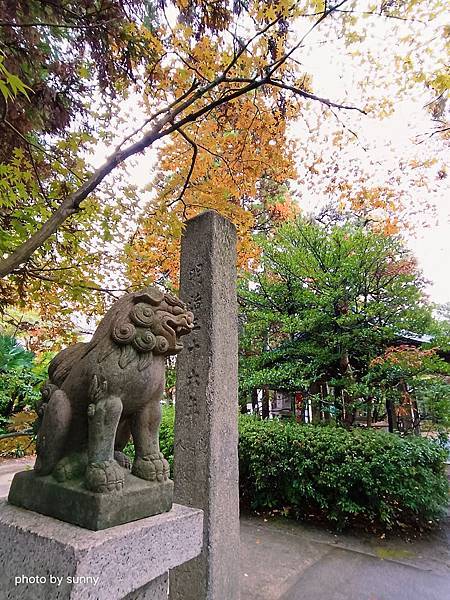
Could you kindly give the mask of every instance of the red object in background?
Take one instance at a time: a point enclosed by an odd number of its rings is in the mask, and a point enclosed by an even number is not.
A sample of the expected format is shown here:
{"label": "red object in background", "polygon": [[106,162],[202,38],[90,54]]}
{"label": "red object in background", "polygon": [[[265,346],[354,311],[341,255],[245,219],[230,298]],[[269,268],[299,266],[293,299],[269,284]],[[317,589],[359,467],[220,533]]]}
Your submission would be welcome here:
{"label": "red object in background", "polygon": [[303,406],[304,398],[303,394],[300,392],[296,392],[295,395],[295,412],[296,422],[301,423],[302,421]]}

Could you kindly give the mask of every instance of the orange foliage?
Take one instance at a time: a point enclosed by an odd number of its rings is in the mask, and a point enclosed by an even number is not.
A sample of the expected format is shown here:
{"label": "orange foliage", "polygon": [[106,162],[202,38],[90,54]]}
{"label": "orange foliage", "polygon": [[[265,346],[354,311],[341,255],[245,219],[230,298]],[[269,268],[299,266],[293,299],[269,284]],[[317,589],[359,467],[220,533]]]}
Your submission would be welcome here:
{"label": "orange foliage", "polygon": [[[341,182],[338,187],[339,191],[338,197],[339,205],[342,210],[348,210],[361,219],[366,219],[368,223],[375,231],[391,235],[399,233],[406,225],[404,221],[400,219],[400,214],[403,209],[403,204],[401,198],[401,194],[393,188],[386,186],[369,187],[363,185],[360,189],[354,181],[352,185],[348,182]],[[328,189],[330,193],[333,189],[333,187],[331,184]]]}
{"label": "orange foliage", "polygon": [[370,364],[371,367],[384,364],[399,365],[409,368],[421,368],[424,358],[436,356],[436,349],[433,348],[425,350],[409,345],[400,345],[387,348],[384,354],[372,360]]}
{"label": "orange foliage", "polygon": [[384,268],[384,273],[389,276],[400,275],[405,275],[412,274],[417,272],[418,266],[416,258],[410,257],[407,259],[396,260],[395,262],[387,263]]}
{"label": "orange foliage", "polygon": [[293,152],[294,148],[287,135],[285,117],[293,108],[286,104],[278,108],[279,92],[273,92],[264,96],[243,96],[212,112],[207,118],[184,129],[184,135],[176,135],[159,153],[161,173],[154,182],[159,192],[149,207],[127,249],[128,263],[128,277],[134,285],[149,279],[177,281],[181,235],[184,221],[206,210],[215,210],[232,221],[238,230],[238,266],[245,269],[252,268],[257,264],[259,249],[252,237],[252,233],[259,230],[268,231],[276,223],[294,217],[298,210],[288,193],[288,181],[295,176]]}

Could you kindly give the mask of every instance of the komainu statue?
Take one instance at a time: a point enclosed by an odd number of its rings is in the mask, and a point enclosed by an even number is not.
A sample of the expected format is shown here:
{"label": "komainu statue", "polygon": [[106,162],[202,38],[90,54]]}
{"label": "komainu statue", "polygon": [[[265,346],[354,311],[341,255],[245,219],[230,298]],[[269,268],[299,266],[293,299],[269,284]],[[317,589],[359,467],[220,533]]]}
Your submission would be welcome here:
{"label": "komainu statue", "polygon": [[[49,379],[42,390],[42,400],[38,408],[37,458],[34,470],[34,481],[51,479],[71,489],[71,481],[81,481],[80,488],[100,496],[117,496],[136,486],[136,478],[161,485],[168,480],[169,467],[159,448],[159,429],[161,417],[161,401],[165,383],[166,356],[180,352],[182,348],[180,337],[190,332],[193,326],[193,316],[177,298],[154,287],[149,287],[141,291],[128,294],[116,301],[100,323],[90,342],[76,344],[60,352],[49,365]],[[134,444],[135,456],[132,466],[122,450],[131,438]],[[11,488],[10,501],[25,506]],[[33,505],[24,507],[51,514]]]}

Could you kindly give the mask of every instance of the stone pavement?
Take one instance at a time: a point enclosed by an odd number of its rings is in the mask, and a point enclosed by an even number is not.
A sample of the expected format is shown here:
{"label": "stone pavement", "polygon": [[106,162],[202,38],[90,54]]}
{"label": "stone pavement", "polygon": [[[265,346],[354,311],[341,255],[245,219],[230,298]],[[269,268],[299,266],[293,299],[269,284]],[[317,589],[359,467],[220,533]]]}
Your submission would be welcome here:
{"label": "stone pavement", "polygon": [[450,524],[447,518],[441,529],[421,540],[408,542],[397,539],[386,539],[362,533],[336,535],[322,528],[281,519],[266,521],[261,517],[243,515],[241,521],[241,600],[450,600]]}
{"label": "stone pavement", "polygon": [[[281,519],[266,520],[262,517],[243,515],[241,519],[241,600],[450,600],[450,519],[445,520],[440,529],[421,539],[408,542],[395,538],[385,539],[372,535],[360,533],[334,534],[323,528]],[[16,471],[32,467],[33,457],[0,462],[0,497],[7,495],[11,479]]]}
{"label": "stone pavement", "polygon": [[10,485],[15,473],[19,471],[30,469],[33,467],[35,460],[35,456],[27,457],[17,459],[5,460],[0,462],[0,498],[8,495]]}

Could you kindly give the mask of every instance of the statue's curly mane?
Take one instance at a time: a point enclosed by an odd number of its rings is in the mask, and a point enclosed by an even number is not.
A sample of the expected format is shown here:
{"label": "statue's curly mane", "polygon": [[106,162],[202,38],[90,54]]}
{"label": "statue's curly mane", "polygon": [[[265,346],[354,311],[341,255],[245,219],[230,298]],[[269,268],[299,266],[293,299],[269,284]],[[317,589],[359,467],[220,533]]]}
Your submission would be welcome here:
{"label": "statue's curly mane", "polygon": [[97,360],[99,364],[111,355],[117,355],[119,367],[124,368],[134,361],[138,361],[137,367],[140,372],[151,364],[153,355],[161,355],[176,354],[182,347],[177,345],[177,333],[168,323],[187,328],[191,328],[192,316],[181,301],[169,294],[161,291],[155,287],[149,287],[141,291],[128,294],[116,301],[101,321],[90,342],[77,344],[62,351],[50,362],[49,371],[51,379],[59,385],[65,380],[74,363],[96,348],[98,353]]}
{"label": "statue's curly mane", "polygon": [[154,308],[148,304],[143,302],[139,302],[136,304],[132,305],[127,315],[119,315],[117,319],[113,324],[111,332],[111,339],[119,346],[127,345],[131,344],[138,353],[143,353],[152,351],[156,354],[165,354],[169,348],[170,344],[168,339],[163,335],[158,335],[158,311],[157,307]]}

